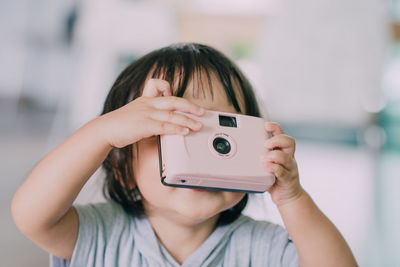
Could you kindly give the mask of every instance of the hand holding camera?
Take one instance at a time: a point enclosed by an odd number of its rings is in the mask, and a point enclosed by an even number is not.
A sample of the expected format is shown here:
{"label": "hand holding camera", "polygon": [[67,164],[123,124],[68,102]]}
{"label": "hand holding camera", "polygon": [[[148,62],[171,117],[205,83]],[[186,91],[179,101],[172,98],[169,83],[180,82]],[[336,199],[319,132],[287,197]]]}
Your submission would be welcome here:
{"label": "hand holding camera", "polygon": [[[97,118],[107,125],[106,130],[103,134],[111,146],[120,148],[154,135],[169,136],[172,142],[184,144],[186,157],[188,150],[197,147],[189,144],[200,144],[198,138],[206,131],[209,135],[217,120],[220,128],[238,133],[238,129],[244,134],[234,137],[226,131],[214,132],[214,135],[207,137],[207,143],[203,143],[196,150],[201,151],[197,162],[204,162],[198,166],[190,165],[193,173],[180,174],[172,182],[169,176],[162,179],[164,184],[173,186],[249,192],[263,192],[267,190],[271,193],[273,201],[278,205],[295,198],[304,192],[299,184],[297,165],[294,157],[295,141],[290,137],[285,135],[278,124],[266,122],[260,118],[237,114],[221,113],[219,117],[214,117],[214,124],[203,129],[201,124],[208,120],[198,119],[204,117],[204,110],[199,106],[183,98],[171,96],[170,86],[166,81],[158,79],[151,79],[146,82],[142,96],[120,108]],[[174,164],[174,160],[167,160],[171,153],[160,160],[161,177],[166,170],[166,163]],[[237,116],[241,118],[252,118],[256,126],[241,128],[242,119],[236,120]],[[192,174],[192,184],[186,179],[177,179],[181,177],[186,178]],[[176,163],[184,154],[176,155]],[[206,173],[202,172],[201,167],[209,171]],[[204,155],[204,147],[209,151]],[[190,159],[192,160],[196,157],[193,153]],[[189,128],[193,131],[188,136]],[[238,142],[241,149],[238,153]],[[273,137],[269,138],[269,133],[272,133]],[[213,164],[219,164],[219,168]],[[219,178],[215,178],[216,174]]]}
{"label": "hand holding camera", "polygon": [[189,134],[189,129],[196,131],[202,127],[197,121],[178,113],[173,112],[176,110],[201,116],[204,111],[201,107],[183,98],[171,96],[169,83],[163,80],[157,79],[151,79],[146,82],[142,96],[116,110],[103,115],[97,119],[103,123],[105,131],[103,133],[104,137],[111,146],[120,148],[134,143],[140,140],[154,135],[165,134]]}
{"label": "hand holding camera", "polygon": [[279,124],[271,122],[265,122],[265,130],[268,134],[272,133],[272,137],[268,139],[264,142],[264,145],[267,150],[260,158],[263,163],[265,169],[273,174],[276,178],[275,184],[267,190],[270,192],[273,201],[278,207],[297,199],[305,193],[299,182],[299,176],[297,164],[294,157],[295,149],[295,141],[292,137],[285,135]]}
{"label": "hand holding camera", "polygon": [[[297,198],[304,192],[299,183],[297,164],[294,158],[295,144],[294,139],[284,134],[281,128],[277,123],[267,122],[260,118],[238,114],[211,111],[207,110],[201,118],[196,118],[203,123],[203,129],[185,136],[173,135],[164,135],[159,137],[159,151],[160,173],[161,179],[164,184],[170,186],[232,191],[253,192],[260,192],[269,191],[275,204],[280,205]],[[188,116],[196,119],[194,115],[186,114]]]}

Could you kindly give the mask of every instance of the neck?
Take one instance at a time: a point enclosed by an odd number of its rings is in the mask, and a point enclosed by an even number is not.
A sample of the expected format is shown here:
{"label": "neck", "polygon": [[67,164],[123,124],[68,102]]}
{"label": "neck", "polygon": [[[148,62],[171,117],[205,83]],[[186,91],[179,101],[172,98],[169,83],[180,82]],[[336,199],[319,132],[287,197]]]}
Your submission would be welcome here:
{"label": "neck", "polygon": [[200,247],[203,242],[208,238],[215,228],[219,215],[214,216],[205,220],[199,221],[195,221],[185,217],[174,214],[158,214],[155,212],[146,212],[146,215],[152,226],[158,239],[174,259],[180,264]]}

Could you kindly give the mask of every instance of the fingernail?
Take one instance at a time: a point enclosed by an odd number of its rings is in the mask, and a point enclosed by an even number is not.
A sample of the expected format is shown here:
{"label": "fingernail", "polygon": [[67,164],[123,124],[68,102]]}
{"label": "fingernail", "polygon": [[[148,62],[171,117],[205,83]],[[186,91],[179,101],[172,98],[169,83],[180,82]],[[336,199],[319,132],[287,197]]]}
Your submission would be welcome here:
{"label": "fingernail", "polygon": [[184,133],[185,135],[189,133],[189,129],[188,128],[184,128],[182,131],[183,135]]}

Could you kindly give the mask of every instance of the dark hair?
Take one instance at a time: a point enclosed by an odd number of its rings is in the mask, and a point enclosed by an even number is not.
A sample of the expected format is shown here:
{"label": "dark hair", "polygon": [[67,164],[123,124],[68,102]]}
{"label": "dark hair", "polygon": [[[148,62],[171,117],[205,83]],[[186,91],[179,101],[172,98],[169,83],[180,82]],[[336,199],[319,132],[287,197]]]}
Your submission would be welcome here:
{"label": "dark hair", "polygon": [[[260,117],[259,107],[251,85],[236,65],[220,52],[208,46],[194,43],[180,43],[156,50],[138,59],[131,64],[119,75],[106,98],[102,114],[108,113],[121,107],[141,96],[146,79],[151,71],[153,71],[152,78],[161,78],[167,81],[172,85],[177,84],[176,90],[172,90],[172,95],[182,97],[189,82],[196,77],[201,81],[201,75],[206,75],[211,93],[213,99],[211,79],[212,74],[218,78],[224,87],[227,97],[237,111],[244,114]],[[135,216],[144,215],[144,210],[138,186],[133,189],[129,188],[130,181],[134,176],[132,164],[132,144],[122,148],[113,148],[103,163],[103,167],[106,174],[103,193],[106,198],[114,200],[122,206],[126,212]],[[222,212],[219,218],[218,225],[228,224],[238,218],[248,201],[248,194],[246,194],[241,201],[231,208]],[[245,111],[241,110],[234,87],[240,89]]]}

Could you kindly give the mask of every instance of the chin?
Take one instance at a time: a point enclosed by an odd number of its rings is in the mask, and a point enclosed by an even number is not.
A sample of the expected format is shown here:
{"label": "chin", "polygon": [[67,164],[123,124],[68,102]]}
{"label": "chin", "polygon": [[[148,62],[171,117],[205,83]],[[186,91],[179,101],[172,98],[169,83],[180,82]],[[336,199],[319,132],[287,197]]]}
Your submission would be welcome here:
{"label": "chin", "polygon": [[[173,217],[188,224],[199,223],[215,218],[222,212],[234,206],[242,199],[245,194],[243,193],[229,192],[208,190],[180,188],[160,186],[159,189],[156,185],[147,183],[140,183],[138,185],[143,196],[147,203],[146,205],[149,211],[156,213],[163,213],[169,217]],[[153,190],[156,188],[160,190]]]}
{"label": "chin", "polygon": [[203,222],[217,217],[221,211],[217,210],[205,209],[191,208],[193,209],[180,209],[175,211],[185,220],[189,223],[201,223]]}
{"label": "chin", "polygon": [[237,204],[242,198],[245,194],[229,193],[234,195],[228,195],[224,192],[201,190],[185,189],[181,190],[188,190],[184,193],[185,197],[179,201],[176,205],[174,205],[175,210],[183,216],[195,220],[205,220],[209,219],[230,208]]}

